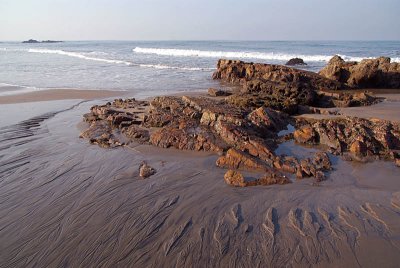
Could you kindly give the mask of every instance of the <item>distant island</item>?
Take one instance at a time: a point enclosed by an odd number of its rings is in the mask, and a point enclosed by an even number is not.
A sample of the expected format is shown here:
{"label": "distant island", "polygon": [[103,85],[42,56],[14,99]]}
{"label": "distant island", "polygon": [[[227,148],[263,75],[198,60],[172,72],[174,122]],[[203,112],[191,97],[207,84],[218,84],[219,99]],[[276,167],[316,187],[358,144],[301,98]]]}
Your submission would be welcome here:
{"label": "distant island", "polygon": [[64,41],[45,40],[41,41],[39,41],[34,39],[30,39],[26,41],[21,42],[24,43],[59,43]]}

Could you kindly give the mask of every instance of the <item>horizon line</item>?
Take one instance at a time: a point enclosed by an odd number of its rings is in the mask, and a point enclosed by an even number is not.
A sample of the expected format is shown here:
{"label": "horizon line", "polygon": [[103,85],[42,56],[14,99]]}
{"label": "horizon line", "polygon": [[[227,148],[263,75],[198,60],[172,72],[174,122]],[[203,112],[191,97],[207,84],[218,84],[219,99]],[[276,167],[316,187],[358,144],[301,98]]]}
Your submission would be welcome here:
{"label": "horizon line", "polygon": [[40,39],[28,38],[30,39],[10,40],[4,40],[0,39],[0,42],[21,42],[26,41],[31,39],[41,41],[52,41],[73,42],[108,41],[131,42],[400,42],[400,39],[280,39],[263,39],[259,40],[255,39],[245,39],[241,40],[229,39],[85,39]]}

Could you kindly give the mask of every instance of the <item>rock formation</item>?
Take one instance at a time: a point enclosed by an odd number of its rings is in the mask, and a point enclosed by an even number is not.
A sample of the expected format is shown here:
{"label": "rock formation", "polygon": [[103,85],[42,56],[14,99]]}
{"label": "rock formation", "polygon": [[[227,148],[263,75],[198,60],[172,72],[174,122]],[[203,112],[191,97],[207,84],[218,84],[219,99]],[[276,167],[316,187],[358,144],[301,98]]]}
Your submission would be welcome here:
{"label": "rock formation", "polygon": [[266,185],[264,186],[277,184],[282,185],[291,183],[291,182],[287,177],[273,173],[268,173],[257,179],[248,179],[246,180],[243,175],[239,172],[234,170],[229,170],[225,173],[224,178],[225,182],[229,185],[237,187],[246,187],[251,186]]}
{"label": "rock formation", "polygon": [[241,61],[223,60],[218,60],[217,71],[213,74],[213,78],[237,85],[241,85],[241,91],[230,96],[226,99],[231,104],[242,107],[250,107],[257,108],[263,106],[293,114],[299,113],[299,106],[330,107],[334,107],[369,105],[377,100],[367,94],[357,99],[352,100],[354,94],[333,94],[324,92],[324,90],[335,90],[340,89],[344,86],[339,82],[322,76],[315,73],[284,66],[277,65],[246,63]]}
{"label": "rock formation", "polygon": [[[238,173],[227,173],[225,180],[230,184],[237,186],[280,184],[287,183],[286,175],[291,174],[299,179],[313,176],[317,182],[324,180],[326,172],[332,169],[328,154],[321,152],[307,158],[299,158],[289,155],[276,155],[275,150],[279,143],[293,139],[299,143],[316,144],[325,145],[332,154],[350,154],[356,159],[371,157],[390,159],[397,161],[400,148],[400,125],[382,120],[371,120],[355,118],[315,119],[296,119],[289,114],[306,112],[336,114],[316,107],[343,107],[369,105],[376,103],[378,99],[364,92],[358,93],[321,93],[320,89],[337,89],[341,87],[341,83],[314,73],[276,65],[245,63],[240,61],[220,60],[214,78],[241,85],[243,89],[230,95],[213,89],[209,89],[209,96],[172,96],[156,97],[150,101],[140,101],[133,99],[118,99],[111,103],[92,107],[90,113],[84,115],[84,121],[88,123],[88,128],[80,136],[102,147],[129,146],[136,143],[149,144],[163,148],[174,148],[182,150],[209,151],[220,155],[216,162],[218,167],[234,170],[244,170],[265,174],[260,179],[247,181]],[[297,130],[292,134],[279,137],[278,133],[286,128],[289,124],[296,125]],[[149,169],[145,169],[142,174],[148,174]]]}
{"label": "rock formation", "polygon": [[321,75],[327,78],[341,83],[342,87],[359,88],[400,88],[400,63],[391,63],[391,59],[386,57],[381,57],[374,59],[365,59],[360,62],[346,62],[341,57],[336,55],[329,62],[319,73]]}
{"label": "rock formation", "polygon": [[400,149],[400,125],[389,121],[376,119],[369,120],[355,117],[340,118],[319,120],[311,119],[300,119],[298,123],[300,127],[294,132],[294,137],[296,141],[300,143],[319,144],[326,146],[334,154],[340,155],[348,152],[357,159],[368,157],[396,160],[398,158],[397,153]]}
{"label": "rock formation", "polygon": [[59,43],[64,41],[60,41],[48,40],[40,41],[32,39],[30,39],[26,41],[21,42],[24,43],[32,43],[30,44],[34,43],[32,44],[41,43]]}
{"label": "rock formation", "polygon": [[294,58],[290,59],[288,62],[287,61],[285,65],[289,66],[302,65],[307,65],[304,61],[303,59],[299,58]]}

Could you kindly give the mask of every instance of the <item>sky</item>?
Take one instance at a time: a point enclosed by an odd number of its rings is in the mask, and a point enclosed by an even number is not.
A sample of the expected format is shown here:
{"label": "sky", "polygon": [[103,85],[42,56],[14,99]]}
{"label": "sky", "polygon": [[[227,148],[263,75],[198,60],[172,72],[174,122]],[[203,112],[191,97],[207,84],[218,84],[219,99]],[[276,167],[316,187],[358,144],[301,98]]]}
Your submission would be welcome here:
{"label": "sky", "polygon": [[25,40],[31,38],[42,40],[50,39],[55,40],[400,40],[400,0],[196,0],[52,0],[0,0],[0,40]]}

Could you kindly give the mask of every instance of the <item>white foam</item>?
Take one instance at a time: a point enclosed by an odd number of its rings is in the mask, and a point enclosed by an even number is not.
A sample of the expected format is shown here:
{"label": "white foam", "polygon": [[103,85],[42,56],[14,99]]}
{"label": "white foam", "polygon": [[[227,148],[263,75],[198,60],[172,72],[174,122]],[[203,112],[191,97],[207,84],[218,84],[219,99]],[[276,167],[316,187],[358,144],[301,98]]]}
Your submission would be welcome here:
{"label": "white foam", "polygon": [[154,64],[138,64],[139,67],[149,68],[162,69],[173,69],[177,70],[194,71],[200,71],[215,70],[215,68],[208,68],[190,67],[181,67],[171,66],[158,64],[152,65]]}
{"label": "white foam", "polygon": [[[250,59],[273,60],[283,61],[287,61],[293,58],[297,57],[302,59],[307,62],[328,62],[334,55],[313,55],[293,54],[277,53],[271,52],[265,53],[261,52],[241,51],[231,52],[233,51],[216,51],[194,50],[179,49],[163,48],[147,48],[137,47],[132,50],[136,53],[149,54],[153,54],[162,56],[185,57],[192,57],[215,58],[227,58]],[[344,55],[340,55],[344,60],[349,61],[360,61],[367,58],[374,58],[372,57],[355,57]],[[393,58],[391,62],[399,62],[400,58]]]}
{"label": "white foam", "polygon": [[[16,95],[33,92],[44,90],[48,90],[45,88],[39,88],[31,86],[24,86],[6,83],[0,83],[0,96],[5,96]],[[20,88],[16,90],[10,90],[2,92],[1,91],[1,87],[7,87]]]}
{"label": "white foam", "polygon": [[127,61],[99,58],[97,57],[87,56],[82,53],[74,52],[70,52],[61,50],[43,49],[28,49],[28,52],[33,53],[51,54],[55,54],[72,57],[88,60],[102,62],[118,64],[132,65],[132,63]]}

